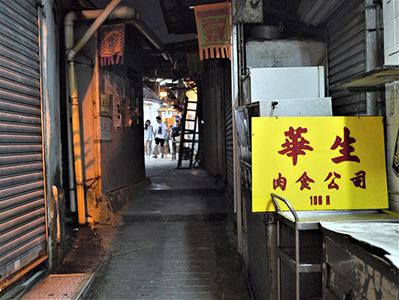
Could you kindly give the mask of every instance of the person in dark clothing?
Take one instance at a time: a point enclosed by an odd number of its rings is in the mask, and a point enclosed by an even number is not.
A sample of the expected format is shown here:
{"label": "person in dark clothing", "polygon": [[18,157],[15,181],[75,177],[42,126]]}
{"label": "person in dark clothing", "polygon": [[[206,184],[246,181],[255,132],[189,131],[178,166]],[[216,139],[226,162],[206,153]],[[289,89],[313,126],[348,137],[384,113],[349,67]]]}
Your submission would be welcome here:
{"label": "person in dark clothing", "polygon": [[177,117],[175,125],[172,126],[170,131],[171,135],[171,147],[172,159],[175,159],[176,157],[176,153],[178,153],[179,149],[180,142],[181,128],[180,124],[177,120]]}

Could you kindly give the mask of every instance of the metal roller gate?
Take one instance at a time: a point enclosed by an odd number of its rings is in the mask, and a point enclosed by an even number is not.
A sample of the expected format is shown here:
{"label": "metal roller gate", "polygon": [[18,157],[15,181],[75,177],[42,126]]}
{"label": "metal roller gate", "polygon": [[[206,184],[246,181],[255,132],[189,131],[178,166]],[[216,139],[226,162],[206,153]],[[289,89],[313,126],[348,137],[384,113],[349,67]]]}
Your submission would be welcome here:
{"label": "metal roller gate", "polygon": [[[326,31],[327,53],[327,69],[328,81],[327,86],[333,86],[341,83],[353,77],[364,73],[367,69],[368,54],[366,37],[367,33],[366,18],[366,0],[340,1],[342,0],[321,0],[317,1],[307,0],[302,0],[298,12],[301,19],[306,25],[320,26],[325,27]],[[330,95],[332,97],[333,115],[362,115],[367,113],[367,93],[352,93],[345,89],[332,89]]]}
{"label": "metal roller gate", "polygon": [[[364,73],[366,70],[366,39],[365,32],[366,31],[364,0],[354,0],[343,4],[329,19],[326,24],[328,39],[328,62],[329,86],[334,85],[354,76]],[[333,111],[334,115],[358,115],[367,113],[366,93],[351,93],[346,90],[335,90],[330,93],[333,100]]]}
{"label": "metal roller gate", "polygon": [[43,168],[40,83],[38,28],[38,14],[35,0],[0,0],[0,150],[0,289],[7,285],[30,269],[47,258],[47,240],[45,202],[44,172]]}
{"label": "metal roller gate", "polygon": [[227,186],[226,191],[229,198],[233,199],[234,195],[234,158],[233,151],[234,153],[233,134],[233,115],[231,91],[231,68],[229,63],[225,62],[223,69],[223,76],[224,84],[223,82],[224,94],[224,109],[225,131],[225,152],[226,180]]}

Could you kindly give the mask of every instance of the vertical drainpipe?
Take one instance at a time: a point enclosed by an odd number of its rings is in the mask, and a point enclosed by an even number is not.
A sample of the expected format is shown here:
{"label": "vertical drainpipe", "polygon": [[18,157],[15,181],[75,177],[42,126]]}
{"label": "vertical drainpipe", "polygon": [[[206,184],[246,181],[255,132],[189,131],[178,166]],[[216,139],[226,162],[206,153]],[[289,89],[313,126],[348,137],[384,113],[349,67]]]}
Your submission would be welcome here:
{"label": "vertical drainpipe", "polygon": [[234,213],[236,214],[237,230],[237,250],[243,257],[243,242],[242,225],[241,192],[241,182],[239,150],[238,148],[237,135],[236,121],[235,114],[235,108],[239,106],[239,83],[240,85],[239,77],[240,79],[239,69],[237,38],[238,25],[234,23],[232,31],[232,55],[231,62],[232,84],[231,82],[232,90],[232,107],[233,129],[233,160],[234,166],[233,170],[234,174]]}
{"label": "vertical drainpipe", "polygon": [[[366,26],[365,30],[366,44],[366,71],[372,70],[378,66],[378,50],[377,27],[377,21],[376,4],[374,4],[374,0],[364,0],[365,10],[365,20]],[[366,95],[367,111],[367,115],[378,115],[378,92],[367,92]]]}
{"label": "vertical drainpipe", "polygon": [[80,135],[81,134],[78,101],[77,82],[75,62],[75,56],[84,46],[114,9],[122,0],[113,0],[101,13],[78,42],[72,48],[73,40],[73,21],[71,21],[67,24],[65,24],[65,34],[67,54],[68,73],[69,83],[69,92],[72,109],[72,135],[73,145],[76,188],[76,193],[78,213],[78,220],[79,224],[84,224],[87,222],[86,213],[86,207],[84,191],[82,157],[83,154]]}
{"label": "vertical drainpipe", "polygon": [[[67,134],[68,142],[67,140],[68,150],[68,158],[69,180],[69,186],[70,208],[70,212],[76,212],[76,204],[75,183],[74,168],[72,140],[73,140],[72,133],[72,129],[69,123],[71,119],[71,106],[67,104],[67,117],[68,123],[67,130]],[[74,34],[73,28],[76,17],[74,12],[67,14],[64,21],[65,41],[65,45],[66,53],[73,47],[74,41]]]}

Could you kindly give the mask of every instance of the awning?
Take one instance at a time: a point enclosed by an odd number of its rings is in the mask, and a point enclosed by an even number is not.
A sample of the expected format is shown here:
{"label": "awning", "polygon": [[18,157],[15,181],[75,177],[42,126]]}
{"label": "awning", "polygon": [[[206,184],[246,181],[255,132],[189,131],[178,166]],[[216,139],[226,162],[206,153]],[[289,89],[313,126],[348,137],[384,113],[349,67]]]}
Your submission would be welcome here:
{"label": "awning", "polygon": [[330,90],[347,89],[352,92],[364,92],[373,91],[384,90],[385,84],[390,82],[399,81],[399,66],[395,65],[385,65],[369,71],[345,81],[336,84],[329,87]]}

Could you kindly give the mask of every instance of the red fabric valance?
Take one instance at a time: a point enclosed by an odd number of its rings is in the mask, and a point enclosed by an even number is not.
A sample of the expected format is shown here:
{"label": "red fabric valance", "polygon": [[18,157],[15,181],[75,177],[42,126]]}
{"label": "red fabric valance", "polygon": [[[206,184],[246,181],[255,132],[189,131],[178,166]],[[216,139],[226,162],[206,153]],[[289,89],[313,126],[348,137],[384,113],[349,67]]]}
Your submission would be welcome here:
{"label": "red fabric valance", "polygon": [[219,58],[231,58],[231,45],[230,41],[231,31],[231,11],[230,2],[225,2],[223,3],[195,6],[194,8],[197,26],[197,30],[199,45],[200,59]]}
{"label": "red fabric valance", "polygon": [[105,25],[101,26],[99,33],[100,37],[99,54],[100,64],[101,66],[117,64],[123,64],[124,58],[125,34],[125,23],[119,23],[121,24]]}

